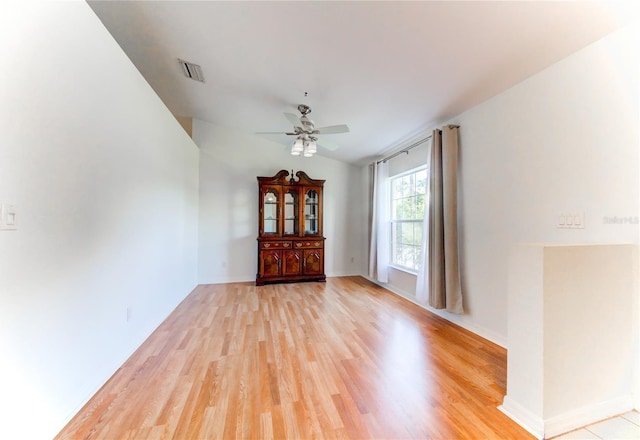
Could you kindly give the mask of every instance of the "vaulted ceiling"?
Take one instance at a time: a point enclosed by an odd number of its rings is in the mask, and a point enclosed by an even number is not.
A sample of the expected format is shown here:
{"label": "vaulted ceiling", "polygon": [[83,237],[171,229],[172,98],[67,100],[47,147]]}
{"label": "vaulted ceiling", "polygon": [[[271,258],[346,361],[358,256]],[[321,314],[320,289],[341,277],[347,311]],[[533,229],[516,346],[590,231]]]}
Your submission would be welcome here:
{"label": "vaulted ceiling", "polygon": [[[320,149],[319,154],[354,164],[380,153],[475,106],[620,27],[620,16],[607,3],[575,1],[528,1],[516,2],[454,1],[388,2],[350,1],[228,2],[216,1],[88,1],[89,5],[173,114],[204,120],[248,133],[292,130],[283,112],[297,113],[299,103],[310,105],[316,126],[347,123],[351,132],[324,136],[341,147],[334,151]],[[185,77],[177,58],[201,65],[206,82],[202,83]],[[284,145],[294,140],[284,135],[260,135]]]}

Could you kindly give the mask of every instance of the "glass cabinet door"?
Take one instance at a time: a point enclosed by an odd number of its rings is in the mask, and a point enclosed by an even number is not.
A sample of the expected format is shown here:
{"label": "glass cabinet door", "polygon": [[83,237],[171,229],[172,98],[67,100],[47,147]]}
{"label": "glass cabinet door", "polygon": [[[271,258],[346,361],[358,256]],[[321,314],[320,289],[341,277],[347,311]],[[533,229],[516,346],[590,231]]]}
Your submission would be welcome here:
{"label": "glass cabinet door", "polygon": [[318,192],[314,190],[307,190],[305,194],[304,217],[304,231],[305,235],[317,235],[319,231],[318,224],[319,226],[319,213],[318,208],[319,199]]}
{"label": "glass cabinet door", "polygon": [[279,227],[279,201],[278,192],[274,189],[269,189],[264,193],[263,200],[263,234],[279,234],[278,225]]}
{"label": "glass cabinet door", "polygon": [[298,217],[299,215],[299,194],[297,189],[290,189],[285,194],[285,202],[284,225],[284,235],[297,235],[299,227]]}

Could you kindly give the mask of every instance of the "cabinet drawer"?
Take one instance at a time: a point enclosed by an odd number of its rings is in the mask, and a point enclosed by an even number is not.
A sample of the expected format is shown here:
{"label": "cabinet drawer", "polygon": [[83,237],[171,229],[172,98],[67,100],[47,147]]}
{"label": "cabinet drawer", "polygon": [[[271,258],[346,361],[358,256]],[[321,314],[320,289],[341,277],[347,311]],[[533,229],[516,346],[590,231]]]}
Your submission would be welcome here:
{"label": "cabinet drawer", "polygon": [[264,242],[260,242],[260,249],[290,249],[292,246],[291,242],[287,241],[262,241]]}
{"label": "cabinet drawer", "polygon": [[310,248],[314,248],[319,249],[323,247],[323,240],[302,240],[300,241],[295,241],[294,244],[294,248],[303,248],[301,249]]}

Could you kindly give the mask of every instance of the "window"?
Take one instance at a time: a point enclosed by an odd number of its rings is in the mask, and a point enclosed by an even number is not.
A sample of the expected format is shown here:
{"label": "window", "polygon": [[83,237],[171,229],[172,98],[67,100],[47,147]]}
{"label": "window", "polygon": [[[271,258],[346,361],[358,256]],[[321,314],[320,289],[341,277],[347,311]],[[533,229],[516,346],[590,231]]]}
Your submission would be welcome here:
{"label": "window", "polygon": [[426,197],[427,170],[424,168],[390,178],[391,191],[391,264],[415,273],[419,269],[423,229],[423,221]]}

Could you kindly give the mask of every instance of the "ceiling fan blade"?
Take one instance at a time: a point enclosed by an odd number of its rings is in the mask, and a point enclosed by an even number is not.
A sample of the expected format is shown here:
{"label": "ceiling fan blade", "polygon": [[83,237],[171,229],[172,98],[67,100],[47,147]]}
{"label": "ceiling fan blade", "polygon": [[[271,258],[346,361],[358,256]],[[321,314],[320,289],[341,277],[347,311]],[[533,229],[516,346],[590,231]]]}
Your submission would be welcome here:
{"label": "ceiling fan blade", "polygon": [[326,139],[322,139],[318,138],[316,141],[317,145],[318,145],[328,150],[333,151],[338,150],[339,146],[333,142]]}
{"label": "ceiling fan blade", "polygon": [[314,131],[314,133],[323,134],[331,134],[346,133],[350,131],[347,125],[343,124],[339,125],[336,125],[317,128]]}
{"label": "ceiling fan blade", "polygon": [[288,120],[294,127],[298,126],[302,126],[301,125],[299,118],[299,117],[294,114],[285,112],[284,114],[285,116]]}
{"label": "ceiling fan blade", "polygon": [[281,132],[256,132],[253,134],[260,135],[281,135],[296,136],[300,134],[296,132],[285,132],[279,131]]}

